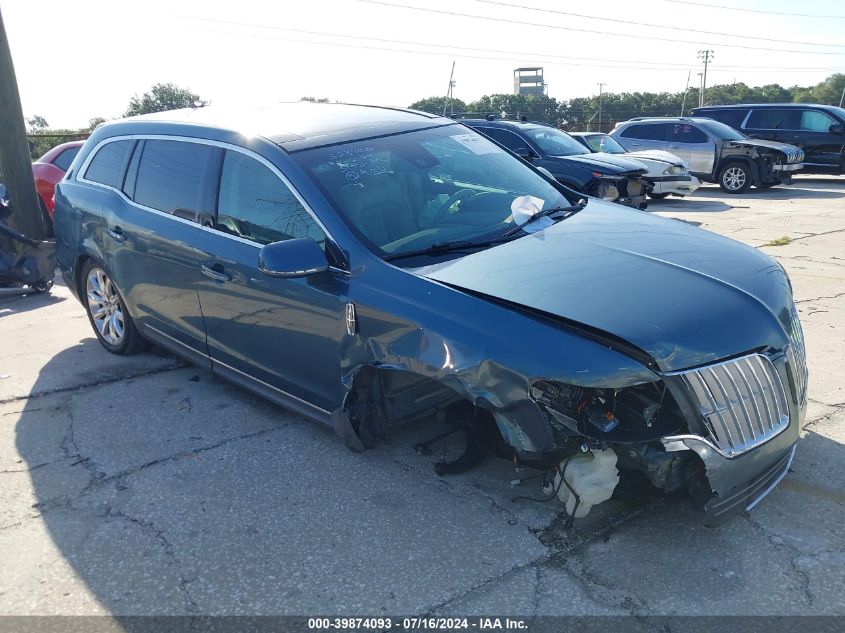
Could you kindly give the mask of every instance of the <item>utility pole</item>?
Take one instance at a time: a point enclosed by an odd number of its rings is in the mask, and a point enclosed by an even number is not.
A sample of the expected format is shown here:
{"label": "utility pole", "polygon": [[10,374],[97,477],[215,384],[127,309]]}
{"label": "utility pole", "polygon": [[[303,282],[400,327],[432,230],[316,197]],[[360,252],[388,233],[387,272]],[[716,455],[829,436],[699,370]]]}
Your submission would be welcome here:
{"label": "utility pole", "polygon": [[443,111],[443,115],[445,118],[447,109],[447,105],[451,103],[451,99],[453,90],[455,83],[453,80],[455,65],[455,61],[453,61],[450,76],[449,84],[444,102]]}
{"label": "utility pole", "polygon": [[691,75],[691,70],[689,70],[684,93],[682,101],[682,105],[680,115],[682,117],[684,116],[685,106],[686,99],[689,87],[689,83]]}
{"label": "utility pole", "polygon": [[843,102],[845,102],[845,85],[843,85],[843,89],[839,104],[840,109],[842,106],[843,108]]}
{"label": "utility pole", "polygon": [[713,60],[714,54],[714,50],[702,50],[698,52],[698,58],[702,60],[704,64],[704,68],[701,93],[700,98],[700,107],[705,105],[704,94],[706,90],[707,74],[708,65]]}
{"label": "utility pole", "polygon": [[0,12],[0,161],[3,165],[5,182],[13,211],[8,221],[10,226],[34,239],[41,240],[45,239],[45,226],[35,188],[31,160],[14,67],[2,17]]}
{"label": "utility pole", "polygon": [[607,83],[598,83],[599,91],[599,110],[598,115],[599,119],[598,126],[598,131],[602,133],[602,103],[603,87]]}
{"label": "utility pole", "polygon": [[699,79],[699,107],[703,107],[703,72],[698,72],[697,75]]}

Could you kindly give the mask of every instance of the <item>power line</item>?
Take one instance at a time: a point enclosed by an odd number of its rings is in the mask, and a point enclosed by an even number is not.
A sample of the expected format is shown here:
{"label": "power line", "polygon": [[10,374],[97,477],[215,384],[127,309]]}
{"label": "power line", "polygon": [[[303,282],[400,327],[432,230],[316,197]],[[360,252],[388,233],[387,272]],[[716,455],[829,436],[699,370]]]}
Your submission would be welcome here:
{"label": "power line", "polygon": [[377,5],[452,16],[472,18],[478,20],[483,20],[558,30],[563,30],[607,36],[631,38],[638,40],[646,39],[650,40],[689,44],[715,45],[724,47],[786,53],[824,55],[843,55],[843,52],[809,51],[749,46],[737,44],[717,43],[650,36],[644,36],[639,34],[617,33],[610,33],[606,31],[602,31],[532,22],[445,10],[394,3],[380,0],[358,0],[359,2]]}
{"label": "power line", "polygon": [[[268,34],[242,33],[230,30],[216,29],[204,29],[191,26],[189,28],[205,32],[246,37],[256,37],[264,39],[357,49],[372,50],[405,53],[421,55],[438,55],[446,57],[455,57],[488,61],[504,61],[513,63],[517,60],[521,63],[533,63],[554,66],[569,67],[573,61],[584,67],[620,70],[655,71],[660,72],[680,72],[689,66],[667,68],[663,67],[633,66],[626,66],[588,63],[577,58],[570,58],[570,63],[532,56],[524,57],[492,57],[488,55],[475,55],[463,52],[455,53],[448,50],[416,50],[387,46],[361,44],[361,43],[330,42],[304,38],[275,36]],[[715,68],[709,72],[732,73],[759,73],[758,69],[743,69]],[[786,71],[782,69],[776,69],[780,72],[795,72],[806,73],[808,69],[795,69]],[[335,35],[326,33],[318,35],[341,37],[361,37],[359,36]],[[449,45],[441,48],[450,49]],[[521,52],[514,55],[525,55]],[[429,46],[426,44],[418,44],[422,46]],[[462,50],[475,50],[463,48]],[[835,68],[827,70],[839,70]]]}
{"label": "power line", "polygon": [[754,40],[792,44],[845,48],[845,44],[837,44],[790,40],[775,38],[757,37],[749,35],[719,32],[673,26],[652,24],[628,20],[595,16],[559,10],[527,6],[495,0],[471,0],[479,3],[559,15],[584,19],[643,27],[663,29],[710,35],[739,38],[746,40]]}
{"label": "power line", "polygon": [[845,15],[834,15],[812,14],[783,12],[743,8],[721,5],[715,5],[710,3],[698,2],[686,0],[666,0],[664,1],[680,4],[691,5],[705,7],[709,9],[718,9],[760,14],[765,14],[794,17],[816,18],[827,19],[845,19]]}
{"label": "power line", "polygon": [[[559,59],[580,62],[584,61],[607,62],[617,64],[644,64],[655,66],[654,70],[681,70],[688,69],[690,64],[678,62],[656,62],[641,60],[583,57],[536,52],[461,46],[449,44],[445,45],[429,42],[384,38],[309,30],[221,19],[180,16],[175,17],[193,22],[197,21],[225,25],[318,36],[371,41],[382,43],[421,46],[453,50],[513,55],[521,59],[526,56],[530,58]],[[715,65],[711,68],[721,71],[731,69],[749,71],[770,71],[787,72],[822,71],[831,72],[845,70],[845,66],[825,67],[745,66]],[[625,66],[620,68],[643,69],[650,69],[641,67]],[[616,66],[600,66],[610,68],[616,68]]]}

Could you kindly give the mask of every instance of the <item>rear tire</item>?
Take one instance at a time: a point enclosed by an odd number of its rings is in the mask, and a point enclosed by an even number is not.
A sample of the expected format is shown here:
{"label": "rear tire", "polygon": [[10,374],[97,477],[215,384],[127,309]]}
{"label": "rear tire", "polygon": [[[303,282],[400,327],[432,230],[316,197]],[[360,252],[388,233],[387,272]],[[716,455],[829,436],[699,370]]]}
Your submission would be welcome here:
{"label": "rear tire", "polygon": [[39,193],[38,199],[39,201],[39,205],[42,215],[45,232],[45,236],[48,238],[52,238],[55,237],[53,220],[50,216],[46,206]]}
{"label": "rear tire", "polygon": [[91,325],[98,339],[105,349],[112,353],[120,355],[130,355],[141,351],[147,347],[147,342],[142,338],[133,321],[117,288],[112,281],[110,276],[100,264],[92,260],[88,260],[83,268],[80,283],[80,294]]}
{"label": "rear tire", "polygon": [[746,163],[741,161],[729,161],[719,170],[718,182],[721,189],[727,193],[734,194],[741,194],[748,190],[752,184],[753,176],[750,166]]}
{"label": "rear tire", "polygon": [[666,198],[671,194],[667,193],[652,193],[648,194],[650,198],[657,200],[661,200]]}

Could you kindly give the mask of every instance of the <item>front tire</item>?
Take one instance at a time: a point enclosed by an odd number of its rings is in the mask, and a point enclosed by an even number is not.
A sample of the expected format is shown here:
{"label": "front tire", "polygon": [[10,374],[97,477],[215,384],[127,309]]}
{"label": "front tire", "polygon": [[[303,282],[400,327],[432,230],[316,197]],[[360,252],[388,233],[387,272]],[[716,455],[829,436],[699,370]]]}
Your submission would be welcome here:
{"label": "front tire", "polygon": [[146,348],[146,343],[138,331],[117,288],[104,268],[96,262],[90,260],[83,267],[81,281],[86,312],[97,337],[105,349],[112,353],[120,355],[132,355]]}
{"label": "front tire", "polygon": [[740,161],[730,161],[723,166],[720,170],[718,180],[720,188],[727,193],[734,194],[739,194],[743,193],[749,189],[752,183],[753,177],[750,168],[747,163]]}

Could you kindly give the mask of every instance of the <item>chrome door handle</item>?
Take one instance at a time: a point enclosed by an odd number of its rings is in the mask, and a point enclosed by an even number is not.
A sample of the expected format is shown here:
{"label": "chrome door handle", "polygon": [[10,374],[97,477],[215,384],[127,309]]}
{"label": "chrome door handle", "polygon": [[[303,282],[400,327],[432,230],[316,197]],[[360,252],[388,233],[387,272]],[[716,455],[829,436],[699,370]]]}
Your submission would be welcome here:
{"label": "chrome door handle", "polygon": [[115,227],[114,229],[110,228],[106,231],[109,236],[118,242],[123,242],[127,240],[127,236],[125,235],[120,227]]}
{"label": "chrome door handle", "polygon": [[225,282],[231,280],[231,276],[223,271],[221,266],[219,270],[217,268],[208,266],[203,264],[201,267],[201,272],[206,276],[218,282]]}

